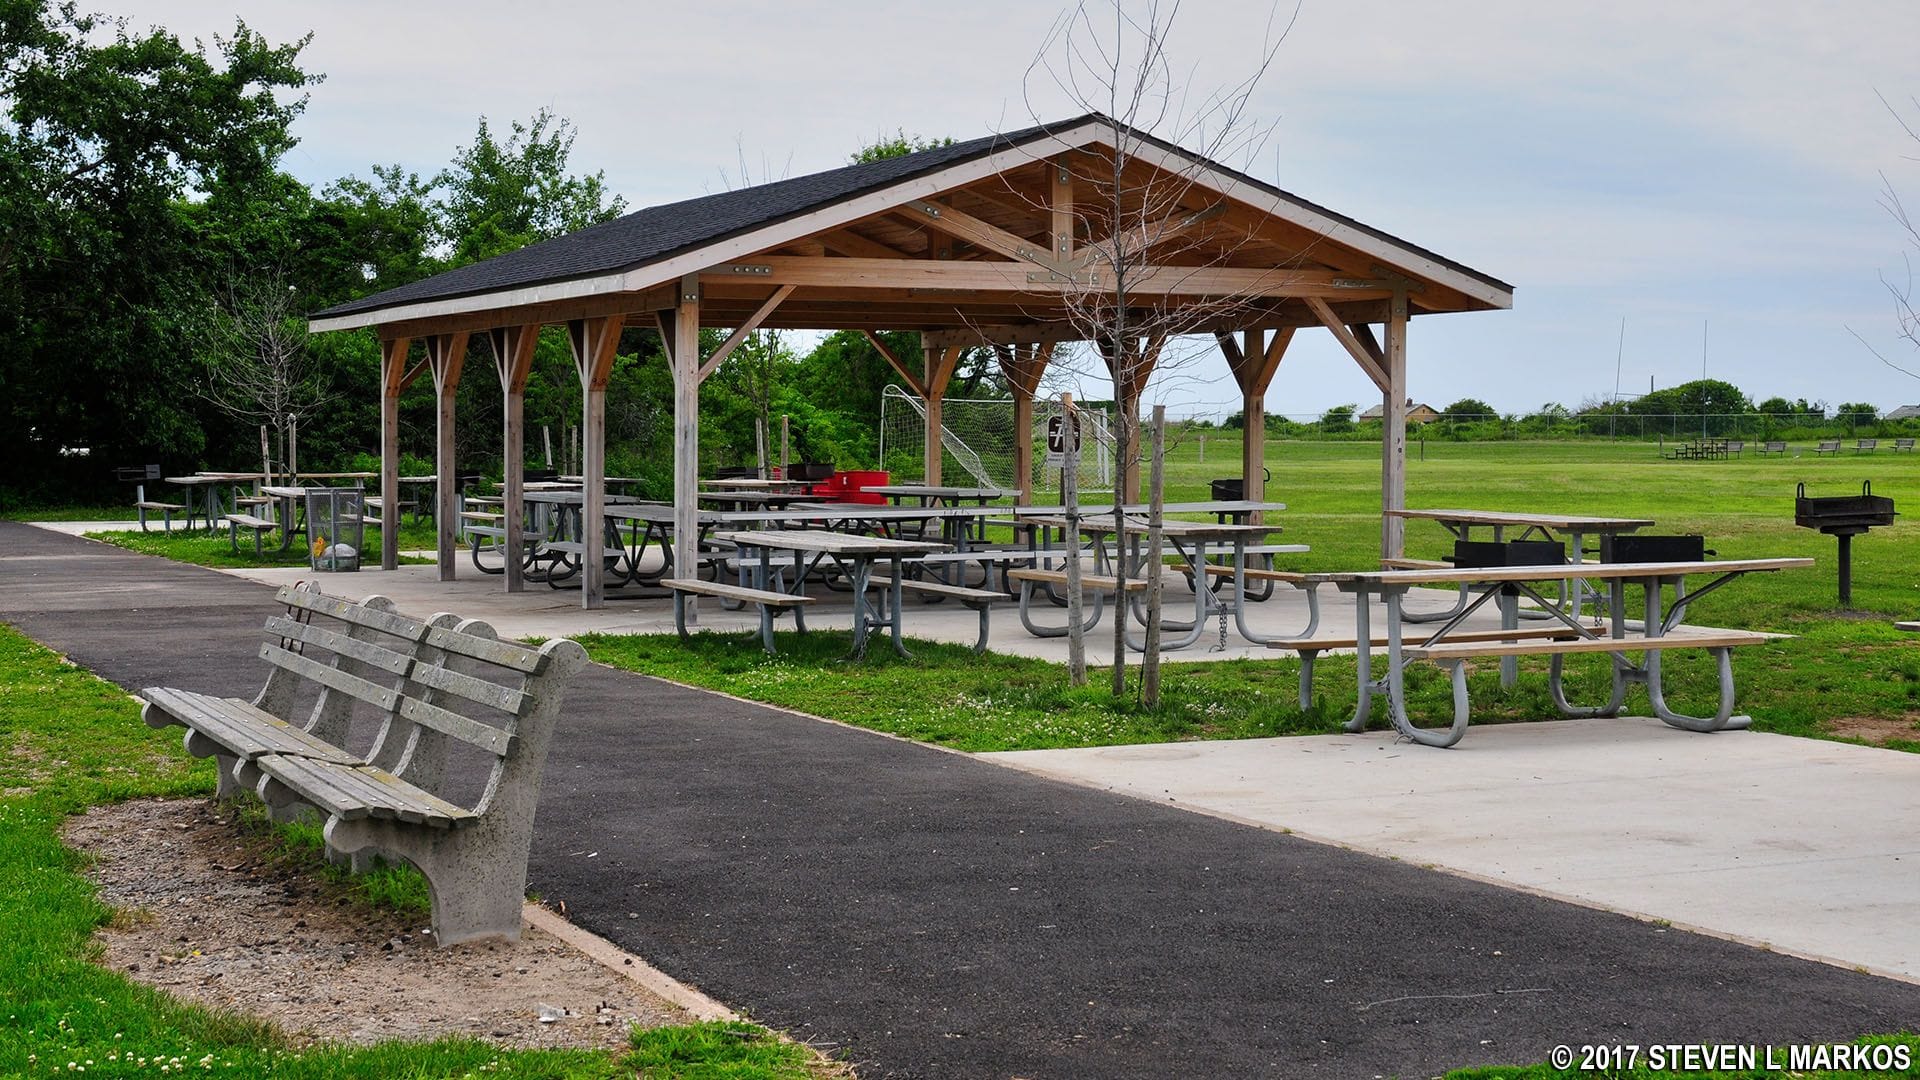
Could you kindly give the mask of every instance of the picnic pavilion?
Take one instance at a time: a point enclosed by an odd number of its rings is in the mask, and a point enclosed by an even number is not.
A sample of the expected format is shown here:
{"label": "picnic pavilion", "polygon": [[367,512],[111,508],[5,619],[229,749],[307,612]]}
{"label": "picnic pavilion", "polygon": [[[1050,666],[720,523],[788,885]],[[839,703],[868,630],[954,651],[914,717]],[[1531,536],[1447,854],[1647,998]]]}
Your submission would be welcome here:
{"label": "picnic pavilion", "polygon": [[[584,521],[600,521],[604,507],[605,391],[620,332],[630,324],[658,328],[673,370],[675,543],[697,535],[699,385],[749,333],[761,328],[864,332],[926,405],[926,483],[941,482],[940,402],[963,348],[992,345],[1015,396],[1015,430],[1031,430],[1035,394],[1056,346],[1086,340],[1085,306],[1102,293],[1113,250],[1128,251],[1127,302],[1151,313],[1157,336],[1095,343],[1114,373],[1120,422],[1138,416],[1143,387],[1168,333],[1215,335],[1242,393],[1244,497],[1263,498],[1265,393],[1296,331],[1318,327],[1332,333],[1383,394],[1382,510],[1404,507],[1408,321],[1416,315],[1510,308],[1512,286],[1181,148],[1093,115],[647,209],[314,314],[311,332],[374,328],[382,349],[380,493],[387,508],[399,506],[399,395],[424,371],[433,378],[438,402],[436,473],[453,476],[455,394],[472,335],[485,337],[504,389],[505,505],[520,506],[523,489],[523,392],[541,327],[564,325],[583,391]],[[439,574],[455,576],[456,492],[438,484]],[[586,528],[582,604],[595,609],[603,603],[601,530]],[[877,335],[882,331],[920,334],[925,364],[910,368]],[[506,588],[518,591],[521,537],[505,529]],[[1401,521],[1383,516],[1382,555],[1401,554]],[[381,567],[397,567],[397,529],[382,530]],[[712,355],[700,356],[701,328],[732,331]],[[1137,499],[1137,464],[1118,478],[1122,499]],[[1030,443],[1020,439],[1016,470],[1030,477]],[[409,362],[414,341],[422,342],[424,359]]]}

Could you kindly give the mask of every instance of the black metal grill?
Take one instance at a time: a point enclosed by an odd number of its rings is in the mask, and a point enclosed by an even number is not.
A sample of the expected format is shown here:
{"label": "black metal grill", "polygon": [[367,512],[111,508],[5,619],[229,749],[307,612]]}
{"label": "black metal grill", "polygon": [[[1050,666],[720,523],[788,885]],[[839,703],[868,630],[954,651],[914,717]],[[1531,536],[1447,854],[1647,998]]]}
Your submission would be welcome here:
{"label": "black metal grill", "polygon": [[1798,484],[1795,503],[1795,523],[1836,537],[1838,544],[1839,601],[1841,608],[1851,607],[1851,539],[1873,527],[1892,524],[1896,515],[1894,501],[1889,498],[1871,495],[1870,481],[1863,481],[1860,496],[1807,497],[1804,483]]}

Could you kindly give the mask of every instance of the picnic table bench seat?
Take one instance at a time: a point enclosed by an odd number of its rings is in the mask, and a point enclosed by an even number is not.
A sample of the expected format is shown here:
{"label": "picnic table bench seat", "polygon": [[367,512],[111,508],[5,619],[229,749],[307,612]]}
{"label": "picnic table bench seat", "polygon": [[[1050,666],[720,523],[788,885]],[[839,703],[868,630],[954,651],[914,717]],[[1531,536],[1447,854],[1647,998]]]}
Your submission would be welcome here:
{"label": "picnic table bench seat", "polygon": [[239,550],[237,539],[240,529],[245,528],[252,532],[256,556],[263,552],[261,545],[264,534],[280,527],[278,522],[271,519],[243,513],[229,513],[223,517],[229,527],[231,548],[237,554]]}
{"label": "picnic table bench seat", "polygon": [[[990,613],[994,601],[1008,599],[1007,594],[996,591],[949,584],[935,580],[916,579],[903,577],[897,580],[901,590],[920,593],[932,603],[944,599],[954,599],[979,613],[979,634],[972,648],[977,655],[984,652],[988,641]],[[885,575],[875,574],[869,576],[866,587],[870,590],[890,588],[896,579]]]}
{"label": "picnic table bench seat", "polygon": [[[304,586],[284,586],[275,596],[288,610],[268,617],[259,656],[269,667],[266,684],[252,701],[157,686],[142,691],[144,721],[155,728],[183,725],[188,753],[217,760],[219,800],[251,792],[267,804],[277,820],[317,811],[329,852],[363,865],[375,853],[417,866],[429,883],[434,937],[441,947],[488,937],[519,938],[534,809],[551,735],[566,684],[587,660],[579,644],[561,638],[536,649],[497,640],[489,625],[443,613],[424,621],[399,614],[384,596],[356,603]],[[482,795],[471,806],[455,799],[449,780],[449,757],[475,754],[488,768]],[[355,724],[374,735],[364,756],[348,748]]]}
{"label": "picnic table bench seat", "polygon": [[[1345,635],[1325,634],[1270,641],[1267,647],[1296,652],[1302,661],[1299,676],[1299,702],[1302,710],[1312,706],[1312,686],[1315,661],[1323,652],[1358,649],[1357,635],[1350,633]],[[1509,642],[1547,638],[1571,638],[1577,636],[1570,628],[1560,625],[1505,629],[1457,630],[1447,636],[1448,642]],[[1403,631],[1403,645],[1410,648],[1416,643],[1425,642],[1430,636],[1429,632]],[[1369,648],[1384,648],[1390,643],[1383,631],[1369,634]]]}
{"label": "picnic table bench seat", "polygon": [[184,504],[152,500],[140,499],[134,503],[141,531],[147,531],[147,513],[159,511],[163,516],[163,528],[167,531],[171,532],[171,516],[173,512],[187,510]]}
{"label": "picnic table bench seat", "polygon": [[795,614],[796,629],[805,633],[804,608],[815,601],[811,596],[756,588],[702,579],[664,579],[659,583],[673,593],[675,625],[680,637],[687,638],[689,634],[686,618],[686,597],[691,596],[709,596],[756,605],[760,611],[760,628],[763,648],[770,655],[776,654],[772,628],[772,617],[777,610],[792,609]]}
{"label": "picnic table bench seat", "polygon": [[1841,440],[1837,439],[1821,440],[1813,450],[1816,455],[1826,454],[1837,455],[1841,448]]}
{"label": "picnic table bench seat", "polygon": [[1788,446],[1784,440],[1770,440],[1762,443],[1756,453],[1762,456],[1772,454],[1784,455]]}
{"label": "picnic table bench seat", "polygon": [[[1467,661],[1475,658],[1538,655],[1550,656],[1549,690],[1556,709],[1569,718],[1618,715],[1630,682],[1644,684],[1656,713],[1670,724],[1696,731],[1740,730],[1750,725],[1750,717],[1733,715],[1735,689],[1731,666],[1731,649],[1773,640],[1773,635],[1741,630],[1681,625],[1658,637],[1587,637],[1569,633],[1540,640],[1515,641],[1488,636],[1480,640],[1466,640],[1454,634],[1441,644],[1424,644],[1404,648],[1408,660],[1429,660],[1447,669],[1453,685],[1454,715],[1452,726],[1433,745],[1450,746],[1464,734],[1470,720],[1470,698],[1466,677]],[[1677,648],[1705,648],[1716,661],[1720,693],[1718,707],[1713,717],[1685,717],[1666,708],[1658,658],[1660,653]],[[1592,707],[1571,705],[1565,697],[1562,679],[1564,657],[1581,654],[1610,654],[1616,667],[1611,698],[1607,703]],[[1645,653],[1645,670],[1629,670],[1630,677],[1622,677],[1625,652]],[[1489,631],[1511,636],[1514,631]],[[1564,625],[1544,630],[1567,630]]]}

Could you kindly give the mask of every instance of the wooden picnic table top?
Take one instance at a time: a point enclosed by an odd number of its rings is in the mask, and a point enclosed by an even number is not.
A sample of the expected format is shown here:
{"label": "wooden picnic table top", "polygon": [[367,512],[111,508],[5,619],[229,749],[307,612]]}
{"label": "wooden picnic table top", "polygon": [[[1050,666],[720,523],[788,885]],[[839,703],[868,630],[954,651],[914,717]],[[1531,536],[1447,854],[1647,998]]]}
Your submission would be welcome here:
{"label": "wooden picnic table top", "polygon": [[1813,567],[1814,559],[1791,557],[1638,563],[1610,563],[1592,562],[1499,567],[1337,572],[1321,572],[1305,575],[1308,579],[1332,583],[1363,582],[1385,586],[1412,586],[1469,583],[1542,581],[1576,579],[1605,579],[1668,578],[1700,574],[1763,572]]}
{"label": "wooden picnic table top", "polygon": [[[1237,514],[1287,510],[1287,503],[1251,500],[1207,500],[1201,501],[1165,503],[1162,508],[1163,513],[1192,513]],[[1035,515],[1060,515],[1063,508],[1057,505],[1048,506],[1031,505],[998,508],[1018,516]],[[1102,515],[1110,517],[1115,513],[1113,505],[1081,506],[1079,513],[1084,517]],[[1120,508],[1128,515],[1144,515],[1150,512],[1150,504],[1125,504]]]}
{"label": "wooden picnic table top", "polygon": [[[586,495],[582,490],[562,488],[555,490],[530,490],[522,493],[524,502],[558,505],[584,505]],[[641,502],[637,497],[607,493],[602,494],[605,505],[629,504]]]}
{"label": "wooden picnic table top", "polygon": [[524,483],[521,488],[526,492],[544,492],[577,490],[583,487],[582,483],[578,482],[548,481],[534,481]]}
{"label": "wooden picnic table top", "polygon": [[280,498],[299,498],[304,496],[307,491],[315,489],[308,486],[292,485],[265,485],[260,489],[263,494]]}
{"label": "wooden picnic table top", "polygon": [[203,472],[187,476],[165,477],[165,482],[176,485],[191,486],[249,482],[264,479],[263,474],[255,473],[209,473]]}
{"label": "wooden picnic table top", "polygon": [[797,502],[826,501],[826,496],[795,492],[780,492],[765,490],[739,490],[735,491],[703,491],[698,494],[698,499],[717,502],[729,502],[739,506],[758,505],[784,505]]}
{"label": "wooden picnic table top", "polygon": [[753,547],[823,553],[836,556],[884,556],[926,554],[951,550],[951,545],[929,541],[915,541],[842,533],[823,530],[751,530],[717,535],[716,539],[747,547]]}
{"label": "wooden picnic table top", "polygon": [[[1165,520],[1161,526],[1163,534],[1169,538],[1221,540],[1239,537],[1251,538],[1283,531],[1280,526],[1174,520]],[[1115,531],[1111,517],[1083,517],[1079,522],[1079,532],[1104,536]],[[1022,519],[1025,524],[1062,529],[1067,528],[1067,519],[1063,517],[1030,516]],[[1150,528],[1144,519],[1129,516],[1126,520],[1126,534],[1131,535],[1145,534]]]}
{"label": "wooden picnic table top", "polygon": [[361,471],[357,472],[299,472],[295,474],[295,480],[338,479],[367,479],[375,477],[377,473]]}
{"label": "wooden picnic table top", "polygon": [[724,512],[722,516],[731,522],[808,520],[817,521],[856,520],[879,522],[989,517],[1004,508],[972,506],[938,507],[908,507],[874,504],[821,502],[811,502],[774,510],[740,511]]}
{"label": "wooden picnic table top", "polygon": [[1655,525],[1653,519],[1617,517],[1544,514],[1456,509],[1395,509],[1385,511],[1385,515],[1405,519],[1432,520],[1451,524],[1525,528],[1534,527],[1566,531],[1597,532],[1623,532]]}

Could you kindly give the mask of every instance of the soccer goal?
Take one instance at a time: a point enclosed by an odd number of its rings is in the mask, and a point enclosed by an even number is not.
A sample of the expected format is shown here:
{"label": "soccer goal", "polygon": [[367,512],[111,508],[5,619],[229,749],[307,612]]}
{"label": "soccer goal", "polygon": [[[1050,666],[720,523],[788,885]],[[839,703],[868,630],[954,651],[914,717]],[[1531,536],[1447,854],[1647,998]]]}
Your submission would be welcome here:
{"label": "soccer goal", "polygon": [[[943,399],[941,442],[947,482],[955,482],[961,469],[978,485],[1011,490],[1020,486],[1015,471],[1015,448],[1023,434],[1032,450],[1033,474],[1031,480],[1035,491],[1058,491],[1061,470],[1045,468],[1045,433],[1048,420],[1061,412],[1057,401],[1035,401],[1033,429],[1022,434],[1014,431],[1014,405],[1010,399]],[[881,466],[897,480],[914,481],[925,475],[926,410],[924,400],[890,384],[883,392],[880,443]],[[1107,413],[1100,408],[1079,408],[1082,419],[1082,448],[1078,478],[1081,492],[1113,491],[1113,438]]]}

